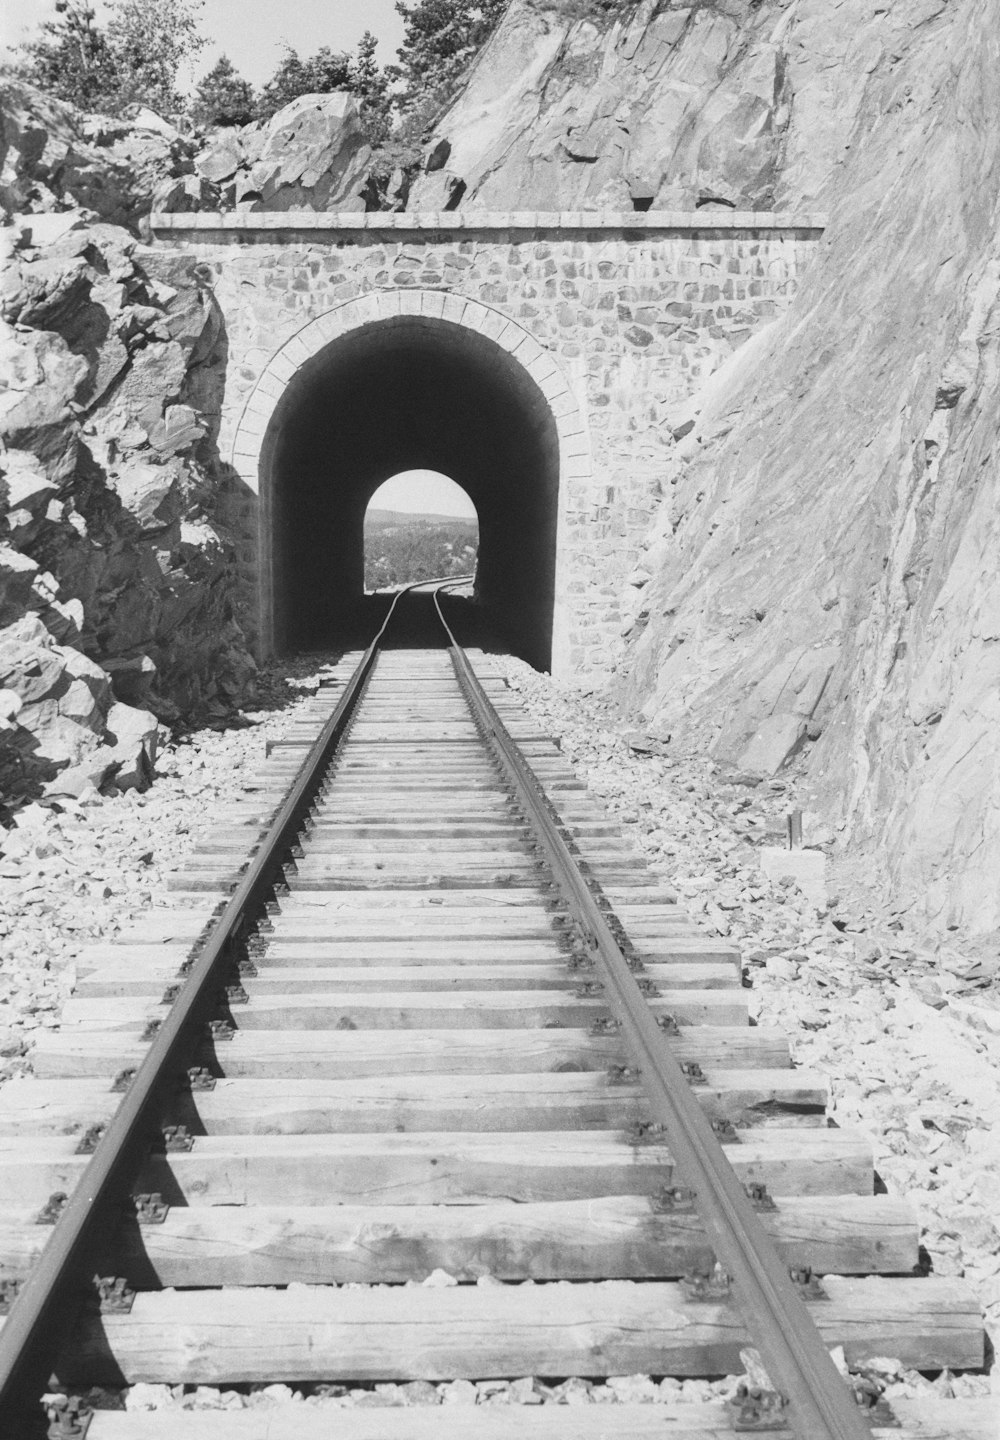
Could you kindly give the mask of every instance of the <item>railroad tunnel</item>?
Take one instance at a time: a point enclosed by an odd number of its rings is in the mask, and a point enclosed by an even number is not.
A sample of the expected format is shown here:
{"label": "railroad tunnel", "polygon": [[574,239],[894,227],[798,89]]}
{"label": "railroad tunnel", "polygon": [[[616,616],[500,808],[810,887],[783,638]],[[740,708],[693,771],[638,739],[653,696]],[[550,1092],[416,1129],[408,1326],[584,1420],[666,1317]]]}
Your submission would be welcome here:
{"label": "railroad tunnel", "polygon": [[289,383],[273,415],[260,456],[274,648],[280,653],[354,644],[364,607],[364,515],[371,496],[386,479],[406,470],[433,470],[450,477],[470,496],[480,519],[476,609],[503,644],[539,668],[548,669],[551,657],[559,478],[559,447],[556,423],[545,397],[526,370],[507,351],[478,332],[450,322],[418,316],[398,316],[363,326],[332,342],[303,365]]}

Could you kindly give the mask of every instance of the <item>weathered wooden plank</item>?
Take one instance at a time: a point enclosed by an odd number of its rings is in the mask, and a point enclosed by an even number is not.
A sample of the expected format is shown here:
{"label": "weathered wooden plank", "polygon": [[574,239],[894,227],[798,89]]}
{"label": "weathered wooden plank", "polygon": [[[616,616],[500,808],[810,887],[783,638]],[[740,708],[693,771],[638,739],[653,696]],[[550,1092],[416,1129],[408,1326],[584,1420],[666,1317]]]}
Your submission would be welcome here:
{"label": "weathered wooden plank", "polygon": [[[421,1081],[345,1080],[270,1078],[223,1078],[210,1092],[177,1096],[170,1105],[173,1119],[213,1134],[425,1129],[480,1130],[559,1128],[588,1122],[626,1127],[648,1113],[640,1089],[608,1084],[605,1077],[591,1075],[573,1084],[530,1076],[520,1085],[508,1077],[502,1097],[491,1104],[488,1096],[498,1088],[469,1082],[462,1088],[450,1077]],[[824,1080],[807,1072],[788,1069],[772,1071],[708,1072],[706,1083],[697,1086],[697,1098],[710,1117],[744,1123],[791,1122],[792,1116],[815,1124],[827,1094]],[[0,1091],[0,1134],[71,1134],[110,1118],[120,1100],[102,1080],[36,1080],[34,1084]],[[517,1116],[522,1111],[530,1123],[520,1127]],[[456,1098],[449,1097],[449,1081]]]}
{"label": "weathered wooden plank", "polygon": [[[534,868],[527,842],[507,845],[487,841],[467,843],[443,842],[439,847],[428,841],[427,849],[398,848],[388,845],[366,848],[340,845],[336,848],[327,848],[321,843],[309,844],[304,858],[297,863],[300,876],[321,876],[328,873],[338,874],[352,870],[366,872],[372,869],[415,870],[422,872],[443,868],[458,871],[479,869],[492,870],[528,865]],[[646,861],[624,848],[615,848],[614,843],[601,840],[601,850],[587,851],[583,844],[581,850],[588,862],[627,870],[644,868]],[[210,858],[213,866],[226,857],[220,855]]]}
{"label": "weathered wooden plank", "polygon": [[[633,1373],[716,1374],[739,1370],[739,1351],[751,1342],[732,1305],[688,1303],[676,1282],[610,1282],[595,1285],[461,1286],[450,1289],[291,1287],[285,1290],[246,1288],[208,1292],[166,1291],[138,1295],[130,1315],[87,1316],[54,1369],[61,1383],[84,1384],[114,1381],[117,1366],[128,1382],[211,1384],[273,1380],[356,1380],[486,1378],[525,1374],[598,1376]],[[955,1281],[828,1278],[829,1300],[810,1303],[810,1311],[827,1345],[843,1345],[848,1363],[857,1366],[888,1352],[911,1368],[970,1368],[983,1363],[983,1333],[979,1308],[967,1286]]]}
{"label": "weathered wooden plank", "polygon": [[[272,993],[323,996],[331,992],[370,991],[374,981],[394,992],[468,990],[498,991],[505,988],[550,990],[573,982],[575,976],[567,969],[566,957],[523,957],[519,963],[506,964],[465,955],[466,963],[435,964],[425,961],[396,965],[393,956],[383,950],[381,956],[352,957],[354,964],[329,963],[272,965],[270,958],[259,962],[259,974],[245,983],[256,1002]],[[178,972],[175,964],[140,965],[133,963],[107,965],[79,980],[73,995],[80,999],[143,997],[155,1003]],[[691,963],[663,966],[649,963],[644,974],[652,983],[673,988],[731,988],[734,983],[733,968],[728,965]]]}
{"label": "weathered wooden plank", "polygon": [[[463,870],[482,868],[492,870],[515,866],[522,867],[529,864],[528,842],[502,844],[492,841],[460,843],[448,841],[437,844],[428,841],[426,850],[399,848],[389,846],[368,848],[341,845],[336,849],[327,849],[320,841],[314,845],[310,838],[305,856],[296,863],[300,877],[355,870],[365,872],[376,869],[417,870],[421,872],[442,867]],[[216,864],[214,856],[210,863]]]}
{"label": "weathered wooden plank", "polygon": [[[521,855],[532,840],[527,831],[512,825],[503,831],[478,835],[471,833],[465,835],[434,837],[423,834],[413,836],[385,835],[369,839],[353,835],[346,837],[336,830],[317,826],[308,837],[308,856],[322,857],[322,864],[329,864],[332,859],[356,858],[358,864],[370,864],[372,857],[402,861],[430,854],[443,857],[458,856]],[[594,837],[580,836],[576,842],[579,853],[584,859],[620,858],[641,859],[626,840],[612,834]],[[236,836],[230,846],[234,851],[240,848],[241,837]]]}
{"label": "weathered wooden plank", "polygon": [[[630,1146],[618,1132],[594,1131],[494,1134],[466,1133],[258,1135],[254,1137],[198,1136],[191,1151],[151,1157],[136,1182],[136,1191],[159,1191],[174,1203],[221,1205],[282,1205],[293,1194],[301,1204],[405,1204],[478,1203],[504,1198],[524,1203],[580,1200],[617,1195],[651,1195],[665,1185],[683,1183],[665,1146]],[[727,1150],[740,1182],[761,1181],[775,1195],[871,1195],[873,1179],[872,1154],[866,1137],[837,1130],[755,1128]],[[74,1154],[75,1136],[0,1138],[0,1204],[41,1205],[52,1192],[70,1190],[88,1161]]]}
{"label": "weathered wooden plank", "polygon": [[[378,1206],[172,1207],[162,1224],[125,1226],[97,1254],[98,1272],[123,1276],[140,1289],[152,1283],[181,1288],[238,1285],[397,1283],[423,1279],[439,1268],[463,1282],[490,1275],[507,1280],[671,1279],[713,1264],[715,1256],[695,1212],[657,1213],[648,1198],[628,1196],[542,1204],[495,1203],[445,1206]],[[918,1259],[918,1225],[907,1205],[881,1197],[780,1198],[777,1209],[762,1216],[762,1223],[788,1265],[810,1266],[821,1274],[903,1273],[912,1269]],[[48,1234],[30,1212],[0,1209],[0,1275],[23,1279],[37,1263]]]}
{"label": "weathered wooden plank", "polygon": [[[540,872],[528,866],[510,865],[493,872],[484,867],[456,868],[434,864],[428,866],[425,875],[415,871],[405,872],[394,866],[383,871],[371,870],[364,873],[348,869],[344,871],[290,876],[289,883],[293,890],[317,889],[321,890],[352,889],[362,882],[367,889],[390,891],[403,888],[438,889],[474,887],[488,885],[501,889],[528,884]],[[591,867],[598,882],[627,880],[634,886],[653,886],[654,876],[639,868],[616,864],[602,863]],[[187,872],[187,885],[181,883],[185,878],[183,874],[171,879],[171,888],[222,889],[236,881],[236,872],[223,870],[202,880],[195,872]],[[537,880],[540,888],[544,881],[543,875]]]}
{"label": "weathered wooden plank", "polygon": [[[471,1412],[464,1406],[441,1406],[349,1408],[346,1413],[329,1405],[314,1407],[291,1403],[266,1409],[267,1440],[329,1440],[338,1433],[354,1440],[665,1440],[738,1440],[722,1402],[699,1405],[631,1404],[573,1405],[481,1405]],[[261,1440],[262,1411],[181,1411],[173,1408],[156,1412],[95,1413],[88,1440]],[[997,1440],[995,1396],[966,1400],[894,1400],[893,1408],[902,1428],[874,1427],[875,1440]]]}
{"label": "weathered wooden plank", "polygon": [[[565,964],[568,957],[554,934],[525,939],[516,934],[504,938],[466,936],[463,926],[436,927],[377,939],[341,939],[337,925],[328,937],[311,941],[285,938],[285,927],[279,920],[261,959],[266,966],[402,964],[446,963],[457,967],[493,964]],[[715,953],[720,947],[705,939],[676,933],[662,940],[662,946],[651,940],[636,948],[648,963],[663,966],[667,974],[680,973],[682,967],[692,964],[723,965],[732,978],[736,974],[737,954],[729,951],[722,961]],[[130,958],[141,964],[143,951],[135,946]],[[103,952],[117,959],[115,950]],[[156,951],[145,951],[155,961]]]}
{"label": "weathered wooden plank", "polygon": [[[310,834],[342,837],[353,841],[371,839],[412,838],[417,843],[424,837],[484,837],[511,832],[528,835],[529,831],[519,818],[498,813],[483,817],[469,817],[446,824],[430,819],[405,822],[387,820],[380,823],[366,824],[339,818],[335,811],[316,822]],[[588,838],[608,836],[620,838],[620,829],[610,820],[586,820],[574,821],[573,830]]]}
{"label": "weathered wooden plank", "polygon": [[[390,800],[384,796],[359,793],[352,796],[342,795],[334,802],[320,803],[318,817],[331,823],[386,824],[408,819],[459,824],[469,820],[469,805],[460,794],[403,792]],[[580,792],[564,792],[559,799],[558,809],[564,824],[574,826],[579,822],[608,823],[607,812]],[[232,801],[213,809],[213,823],[223,823],[232,818],[242,819],[268,806],[273,808],[277,801],[249,791],[240,801]],[[483,790],[477,794],[475,810],[478,817],[508,818],[511,814],[511,803],[506,795],[490,790]]]}
{"label": "weathered wooden plank", "polygon": [[[510,990],[491,992],[476,991],[384,993],[316,994],[307,1000],[293,994],[252,995],[248,1004],[237,1007],[236,1021],[238,1029],[277,1028],[468,1028],[476,1024],[489,1029],[559,1026],[584,1027],[608,1012],[602,998],[575,998],[569,990]],[[702,990],[693,989],[664,989],[649,1004],[654,1013],[671,1013],[682,1024],[733,1025],[749,1021],[745,992],[736,989]],[[143,1029],[149,1017],[165,1013],[164,1007],[151,1006],[145,997],[112,997],[104,999],[70,998],[63,1007],[63,1027],[108,1031]]]}
{"label": "weathered wooden plank", "polygon": [[[436,897],[404,890],[393,896],[374,896],[362,887],[352,891],[334,890],[325,895],[321,893],[292,894],[283,898],[280,904],[281,913],[308,913],[355,908],[384,908],[388,905],[410,909],[436,908],[483,909],[500,913],[526,905],[544,910],[545,903],[535,886],[511,887],[500,895],[495,889],[483,886],[478,891],[474,886],[459,894],[444,892]],[[665,915],[684,915],[674,890],[661,880],[652,886],[612,885],[603,888],[616,913],[626,914],[635,911],[640,919],[656,907],[663,907]]]}
{"label": "weathered wooden plank", "polygon": [[[333,1031],[238,1031],[228,1043],[216,1045],[214,1053],[226,1075],[253,1077],[278,1076],[324,1078],[402,1075],[435,1073],[453,1075],[494,1072],[602,1071],[628,1059],[617,1036],[593,1037],[582,1028],[554,1030],[504,1030],[502,1046],[488,1030]],[[128,1032],[45,1031],[39,1033],[32,1056],[35,1077],[85,1076],[108,1077],[125,1066],[138,1064],[148,1047]],[[696,1060],[704,1066],[784,1068],[791,1065],[787,1036],[767,1027],[685,1026],[671,1044],[680,1060]]]}

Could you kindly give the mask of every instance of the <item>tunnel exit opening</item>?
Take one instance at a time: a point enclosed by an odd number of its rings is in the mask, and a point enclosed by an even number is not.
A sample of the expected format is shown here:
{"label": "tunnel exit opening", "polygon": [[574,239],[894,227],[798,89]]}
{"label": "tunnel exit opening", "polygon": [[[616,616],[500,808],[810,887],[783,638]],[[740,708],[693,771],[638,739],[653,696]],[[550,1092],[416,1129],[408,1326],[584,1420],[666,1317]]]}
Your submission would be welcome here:
{"label": "tunnel exit opening", "polygon": [[431,471],[411,471],[388,479],[372,495],[364,517],[364,586],[367,594],[433,579],[475,575],[480,528],[476,509],[466,492],[447,477]]}
{"label": "tunnel exit opening", "polygon": [[259,456],[270,647],[279,653],[335,647],[355,635],[365,592],[364,519],[370,501],[383,482],[405,471],[435,471],[449,477],[469,496],[479,518],[476,600],[508,647],[540,669],[551,664],[560,476],[560,446],[556,420],[538,382],[511,353],[479,331],[442,319],[404,314],[359,326],[318,349],[289,380],[270,417]]}

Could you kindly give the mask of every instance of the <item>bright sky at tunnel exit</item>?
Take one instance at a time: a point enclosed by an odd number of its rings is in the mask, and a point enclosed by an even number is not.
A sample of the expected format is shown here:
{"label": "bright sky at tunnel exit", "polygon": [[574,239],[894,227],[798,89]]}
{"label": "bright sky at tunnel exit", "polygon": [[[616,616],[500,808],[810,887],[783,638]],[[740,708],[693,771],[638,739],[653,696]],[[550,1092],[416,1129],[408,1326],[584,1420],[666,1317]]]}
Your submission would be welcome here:
{"label": "bright sky at tunnel exit", "polygon": [[[273,73],[282,56],[285,42],[305,57],[325,45],[336,51],[353,51],[365,30],[371,30],[379,39],[379,59],[383,64],[392,62],[403,35],[403,24],[392,0],[300,0],[293,6],[276,5],[273,0],[206,0],[200,13],[200,29],[208,43],[195,62],[193,76],[181,76],[181,90],[186,90],[225,53],[241,73],[256,86],[262,83]],[[16,45],[35,31],[40,23],[55,16],[55,0],[2,0],[0,7],[0,46],[5,50]],[[99,19],[106,9],[100,0],[92,0]]]}
{"label": "bright sky at tunnel exit", "polygon": [[384,482],[375,492],[369,503],[369,509],[400,512],[412,514],[428,514],[477,519],[476,509],[466,492],[452,480],[436,471],[414,470],[401,473]]}

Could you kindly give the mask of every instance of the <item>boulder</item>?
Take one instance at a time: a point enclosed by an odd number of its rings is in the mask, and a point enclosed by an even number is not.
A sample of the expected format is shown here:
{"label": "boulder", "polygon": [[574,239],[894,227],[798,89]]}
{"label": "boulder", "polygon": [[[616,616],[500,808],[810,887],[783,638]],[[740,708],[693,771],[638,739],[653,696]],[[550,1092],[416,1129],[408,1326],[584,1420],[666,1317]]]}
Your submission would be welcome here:
{"label": "boulder", "polygon": [[165,178],[157,183],[153,190],[151,208],[153,212],[180,213],[220,209],[220,188],[198,174],[185,174],[178,176]]}
{"label": "boulder", "polygon": [[57,488],[46,476],[38,459],[26,451],[10,450],[2,458],[2,477],[0,481],[0,502],[5,501],[8,511],[23,509],[33,512],[47,506]]}
{"label": "boulder", "polygon": [[246,127],[226,127],[215,132],[195,159],[196,170],[208,182],[218,184],[234,179],[237,173],[249,160],[243,137],[259,133],[260,124]]}
{"label": "boulder", "polygon": [[[39,569],[38,563],[7,544],[0,544],[0,626],[8,625],[11,621],[22,617],[27,608],[33,581]],[[0,629],[0,647],[3,642],[3,631]]]}
{"label": "boulder", "polygon": [[110,676],[116,698],[126,704],[142,708],[149,699],[151,690],[157,674],[157,666],[147,654],[107,658],[103,662],[103,667]]}
{"label": "boulder", "polygon": [[98,791],[105,783],[112,771],[114,763],[106,747],[99,747],[80,763],[63,769],[43,786],[43,794],[51,798],[67,797],[78,799],[89,793]]}
{"label": "boulder", "polygon": [[117,702],[110,707],[106,723],[107,745],[116,768],[114,776],[115,785],[120,790],[137,789],[145,791],[152,779],[157,750],[158,732],[158,720],[151,712]]}
{"label": "boulder", "polygon": [[364,210],[360,192],[365,184],[370,153],[363,136],[357,100],[345,91],[326,94],[300,96],[275,114],[263,127],[256,129],[246,138],[247,160],[236,179],[236,197],[255,210]]}
{"label": "boulder", "polygon": [[17,728],[8,741],[29,760],[54,766],[77,763],[98,748],[103,737],[106,716],[112,700],[110,682],[102,668],[72,647],[58,645],[38,616],[27,615],[0,632],[0,689],[13,691],[22,702],[16,717]]}
{"label": "boulder", "polygon": [[10,443],[43,458],[51,451],[51,434],[72,418],[70,404],[87,373],[87,361],[73,353],[60,335],[44,330],[15,330],[4,322],[0,327],[0,435]]}
{"label": "boulder", "polygon": [[135,459],[109,478],[123,506],[145,532],[163,529],[178,519],[184,505],[178,489],[179,471],[174,464],[158,464]]}
{"label": "boulder", "polygon": [[[759,853],[759,861],[762,874],[774,883],[791,882],[805,895],[809,902],[818,908],[824,907],[827,901],[826,884],[826,857],[821,851],[809,849],[796,849],[792,850],[771,846],[763,846]],[[775,973],[769,960],[766,965],[770,973]],[[794,978],[786,975],[780,978]]]}
{"label": "boulder", "polygon": [[56,211],[76,206],[113,223],[134,226],[149,212],[152,195],[160,182],[193,171],[194,144],[148,110],[131,119],[84,115],[22,81],[5,75],[0,110],[0,206],[7,215]]}
{"label": "boulder", "polygon": [[7,731],[13,731],[16,727],[15,723],[18,715],[23,706],[23,700],[17,692],[7,689],[0,689],[0,733]]}

